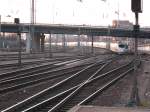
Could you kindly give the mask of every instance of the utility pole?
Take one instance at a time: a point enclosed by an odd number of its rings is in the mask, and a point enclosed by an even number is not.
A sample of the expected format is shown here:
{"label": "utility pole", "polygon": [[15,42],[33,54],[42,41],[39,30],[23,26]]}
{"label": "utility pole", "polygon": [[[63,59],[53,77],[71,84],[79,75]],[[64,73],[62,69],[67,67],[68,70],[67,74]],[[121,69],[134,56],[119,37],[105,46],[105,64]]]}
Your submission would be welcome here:
{"label": "utility pole", "polygon": [[63,51],[66,52],[66,35],[64,34],[62,34],[63,38],[62,36],[63,40],[63,45],[62,43],[63,47]]}
{"label": "utility pole", "polygon": [[32,0],[31,7],[31,24],[34,24],[35,22],[35,2],[36,1]]}
{"label": "utility pole", "polygon": [[143,12],[142,11],[142,0],[132,0],[131,3],[131,9],[133,13],[134,11],[135,15],[135,24],[133,28],[134,28],[133,31],[133,35],[135,39],[134,44],[134,54],[135,58],[134,67],[134,80],[132,92],[131,99],[132,104],[129,106],[136,106],[140,105],[140,101],[138,93],[137,78],[137,70],[138,54],[138,39],[140,30],[139,21],[139,13]]}
{"label": "utility pole", "polygon": [[119,28],[119,23],[120,17],[119,19],[120,13],[120,9],[119,0],[118,1],[118,15],[117,13],[118,17],[117,27]]}
{"label": "utility pole", "polygon": [[52,41],[51,32],[49,32],[49,56],[51,59],[52,55]]}
{"label": "utility pole", "polygon": [[1,43],[0,47],[3,47],[3,42],[1,36],[1,14],[0,16],[0,42],[1,40],[0,45]]}
{"label": "utility pole", "polygon": [[135,24],[133,28],[135,29],[133,29],[135,40],[135,45],[134,43],[135,47],[134,45],[135,50],[134,53],[135,51],[135,56],[137,59],[138,55],[138,41],[139,31],[140,27],[138,22],[139,18],[139,16],[138,12],[135,12],[135,17],[136,21],[135,19]]}
{"label": "utility pole", "polygon": [[15,25],[16,24],[18,28],[17,36],[18,34],[19,42],[18,55],[18,66],[21,66],[21,39],[20,26],[20,22],[19,18],[15,18],[14,21]]}
{"label": "utility pole", "polygon": [[78,32],[77,45],[77,46],[80,51],[80,43],[81,33],[81,29],[79,27]]}
{"label": "utility pole", "polygon": [[0,40],[1,38],[1,14],[0,16]]}
{"label": "utility pole", "polygon": [[94,54],[94,42],[93,44],[94,40],[93,34],[90,36],[92,36],[91,39],[92,37],[91,44],[91,53]]}
{"label": "utility pole", "polygon": [[34,26],[33,26],[35,23],[35,17],[36,19],[35,14],[35,0],[31,0],[31,13],[30,11],[31,16],[30,21],[31,19],[30,30],[29,34],[30,32],[30,38],[29,36],[30,40],[29,38],[30,42],[31,45],[30,46],[30,53],[32,53],[31,48],[33,51],[33,45],[34,47],[33,43],[34,39]]}

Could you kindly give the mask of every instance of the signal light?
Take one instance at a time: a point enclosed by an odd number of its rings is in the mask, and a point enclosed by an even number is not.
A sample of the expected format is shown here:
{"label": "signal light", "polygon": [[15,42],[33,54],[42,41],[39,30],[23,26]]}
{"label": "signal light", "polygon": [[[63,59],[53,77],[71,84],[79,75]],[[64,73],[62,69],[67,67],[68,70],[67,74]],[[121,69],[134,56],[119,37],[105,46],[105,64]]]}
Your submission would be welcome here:
{"label": "signal light", "polygon": [[136,12],[141,13],[142,11],[142,7],[143,3],[142,5],[143,1],[144,0],[131,0],[131,8],[133,12]]}
{"label": "signal light", "polygon": [[19,24],[20,22],[19,18],[14,18],[14,23]]}

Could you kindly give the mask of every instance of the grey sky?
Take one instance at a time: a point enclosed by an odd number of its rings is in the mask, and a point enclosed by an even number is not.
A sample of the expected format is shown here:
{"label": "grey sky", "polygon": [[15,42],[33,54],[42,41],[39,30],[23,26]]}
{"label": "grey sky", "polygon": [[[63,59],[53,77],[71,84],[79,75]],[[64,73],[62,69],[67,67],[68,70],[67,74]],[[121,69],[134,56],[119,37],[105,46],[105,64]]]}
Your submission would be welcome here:
{"label": "grey sky", "polygon": [[[36,2],[36,22],[40,23],[44,23],[67,24],[78,24],[99,25],[106,25],[111,24],[112,20],[117,19],[118,19],[118,9],[119,11],[119,19],[124,20],[129,20],[134,23],[134,15],[131,11],[131,3],[130,5],[131,0],[107,0],[107,2],[104,2],[100,0],[83,0],[83,2],[79,2],[76,0],[35,0]],[[14,16],[15,17],[19,17],[21,20],[21,22],[30,22],[30,4],[31,0],[0,0],[0,15],[2,15],[2,21],[13,21]],[[144,2],[144,10],[143,14],[140,14],[140,24],[146,26],[150,26],[150,22],[149,7],[150,1],[148,0],[143,0]],[[11,17],[6,17],[7,15],[11,15]]]}

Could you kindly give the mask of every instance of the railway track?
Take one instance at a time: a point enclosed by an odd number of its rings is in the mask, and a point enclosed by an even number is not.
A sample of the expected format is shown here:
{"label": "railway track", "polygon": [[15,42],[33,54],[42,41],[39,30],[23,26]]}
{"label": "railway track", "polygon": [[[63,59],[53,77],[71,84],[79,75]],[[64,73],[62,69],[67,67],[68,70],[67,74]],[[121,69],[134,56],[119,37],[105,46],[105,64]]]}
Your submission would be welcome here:
{"label": "railway track", "polygon": [[[75,89],[81,84],[88,79],[88,82],[90,82],[91,78],[93,78],[97,76],[97,73],[99,73],[100,69],[105,68],[104,65],[102,65],[98,67],[97,62],[94,68],[96,68],[97,66],[97,69],[93,69],[93,71],[95,75],[89,75],[88,78],[86,74],[86,79],[82,80],[84,79],[82,77],[84,77],[83,72],[85,72],[85,70],[87,70],[90,66],[90,69],[93,65],[91,67],[91,65],[84,69],[84,71],[81,70],[81,71],[75,74],[70,77],[69,77],[54,85],[53,86],[46,89],[36,94],[21,102],[17,103],[18,104],[11,106],[13,107],[8,108],[1,112],[10,112],[8,111],[13,112],[13,111],[15,112],[19,112],[23,110],[27,110],[30,108],[35,106],[36,108],[35,104],[36,105],[42,104],[40,103],[43,102],[48,101],[49,103],[49,99],[52,99],[54,102],[54,99],[59,99],[59,100],[64,98],[64,94],[68,95],[70,93]],[[82,72],[82,76],[75,79],[72,77],[74,77],[78,74],[80,73],[81,74]],[[77,82],[78,78],[81,79],[81,80]],[[109,71],[107,74],[110,74]],[[108,65],[107,63],[105,66]],[[102,78],[104,76],[103,74]],[[57,104],[59,102],[58,100]],[[114,72],[112,71],[111,71],[110,72]],[[70,81],[71,79],[71,83]],[[22,110],[20,110],[21,108]],[[32,112],[34,112],[33,110]],[[91,72],[91,69],[90,70]],[[78,83],[75,83],[76,82]],[[45,97],[42,97],[43,96]]]}
{"label": "railway track", "polygon": [[[60,101],[56,105],[51,108],[46,107],[46,109],[49,109],[45,111],[42,110],[44,109],[37,109],[40,110],[36,112],[65,112],[69,110],[71,108],[76,105],[80,105],[84,102],[90,101],[91,99],[89,101],[89,97],[93,96],[94,97],[93,95],[99,91],[101,90],[101,92],[106,89],[107,89],[108,85],[111,86],[114,82],[115,81],[119,78],[121,78],[119,77],[126,74],[130,71],[133,70],[132,64],[131,63],[127,64],[126,64],[121,67],[114,72],[110,73],[112,74],[106,75],[106,73],[104,77],[102,74],[103,78],[99,80],[96,78],[101,78],[99,77],[95,78],[95,80],[93,79],[95,81],[90,81],[92,82],[87,84],[88,81],[82,84],[76,89],[67,96]],[[26,111],[23,112],[32,112],[28,110]]]}
{"label": "railway track", "polygon": [[[60,61],[58,60],[57,62],[56,60],[53,62],[54,61],[50,62],[49,62],[42,64],[31,67],[23,68],[18,69],[20,70],[14,70],[9,72],[1,73],[0,76],[1,81],[8,79],[16,78],[29,75],[34,73],[38,73],[48,70],[52,69],[57,68],[55,71],[59,70],[60,68],[58,67],[62,66],[66,65],[66,64],[78,62],[81,61],[79,62],[83,62],[83,64],[92,63],[99,59],[99,57],[94,57],[86,58],[86,56],[83,60],[82,58],[80,59],[81,58],[75,59],[70,59],[70,60],[68,59],[64,60],[64,58],[62,62],[62,60]],[[105,59],[107,59],[111,58],[109,57],[107,58]],[[64,69],[64,67],[61,68]]]}
{"label": "railway track", "polygon": [[12,91],[16,90],[30,86],[32,86],[36,84],[50,80],[56,79],[62,77],[66,77],[66,78],[70,76],[72,74],[77,72],[86,66],[87,65],[81,65],[81,66],[69,68],[63,69],[61,69],[57,71],[51,71],[42,73],[34,74],[30,75],[17,78],[10,79],[2,81],[0,83],[1,87],[0,85],[0,94],[4,94],[10,92],[14,92]]}
{"label": "railway track", "polygon": [[[48,58],[46,59],[50,58],[49,55],[48,51],[47,53],[38,53],[26,54],[22,54],[22,60],[37,59],[44,58]],[[4,54],[2,55],[1,53],[0,57],[0,61],[10,61],[15,60],[13,61],[18,60],[18,54]],[[60,59],[65,58],[79,58],[84,57],[82,58],[86,57],[90,57],[90,55],[86,56],[82,55],[79,56],[77,55],[75,56],[56,56],[56,58],[62,58]],[[47,55],[49,56],[46,56]]]}
{"label": "railway track", "polygon": [[[56,63],[51,65],[38,66],[37,68],[30,68],[26,70],[27,69],[24,69],[20,71],[16,71],[0,75],[1,78],[0,83],[0,94],[5,94],[3,93],[11,92],[15,90],[29,86],[31,86],[39,83],[42,82],[55,79],[61,77],[66,77],[70,76],[71,73],[74,73],[86,66],[90,64],[92,62],[88,63],[88,60],[91,61],[90,57],[89,59],[86,59],[82,60],[84,64],[72,66],[73,67],[69,66],[71,65],[64,67],[65,64],[75,63],[79,61],[80,61],[81,64],[81,61],[77,59],[78,60],[73,60],[60,63]],[[87,62],[84,62],[85,61]]]}
{"label": "railway track", "polygon": [[[72,88],[69,90],[65,91],[60,94],[59,94],[54,97],[48,99],[23,111],[24,112],[60,112],[65,112],[74,106],[78,104],[79,105],[80,105],[88,101],[94,97],[97,94],[102,91],[107,89],[107,88],[113,84],[118,80],[134,69],[133,66],[133,62],[129,62],[131,63],[126,64],[114,69],[96,77],[95,77],[98,72],[99,74],[99,71],[96,71],[89,79],[77,86]],[[53,103],[54,102],[56,103]]]}
{"label": "railway track", "polygon": [[[69,60],[73,59],[71,60],[76,59],[78,59],[76,58],[81,59],[88,58],[90,57],[68,57],[54,58],[49,59],[39,58],[35,58],[34,56],[34,60],[26,59],[28,60],[22,60],[22,67],[25,66],[33,64],[33,65],[36,64],[44,63],[58,61]],[[5,64],[0,64],[0,69],[7,69],[14,68],[18,68],[18,63],[19,62],[15,61],[9,63],[7,60],[6,64],[5,61],[2,62],[5,63]]]}
{"label": "railway track", "polygon": [[59,95],[56,95],[56,97],[50,98],[42,102],[27,109],[22,112],[65,112],[74,106],[81,102],[85,102],[84,98],[85,99],[88,98],[92,94],[96,94],[94,93],[100,89],[98,88],[101,88],[101,92],[106,89],[106,87],[110,86],[112,84],[116,81],[122,76],[123,76],[129,72],[129,71],[133,70],[132,63],[131,61],[130,63],[123,65],[122,66],[107,72],[94,78],[94,76],[99,72],[95,72],[95,74],[87,80],[81,84],[76,87],[75,90],[67,90],[70,92],[67,95],[63,93]]}
{"label": "railway track", "polygon": [[56,67],[62,66],[68,63],[77,61],[79,60],[71,60],[69,61],[59,62],[55,61],[57,62],[52,62],[40,65],[27,68],[23,68],[18,70],[15,70],[13,71],[0,74],[0,78],[1,80],[0,81],[8,79],[16,78],[28,75],[28,74],[39,73],[41,70],[41,72],[54,68],[58,68]]}
{"label": "railway track", "polygon": [[[74,86],[79,84],[91,76],[91,75],[95,70],[99,69],[100,65],[101,67],[104,62],[100,62],[102,61],[98,62],[88,66],[80,71],[61,81],[58,83],[57,83],[54,85],[40,92],[33,96],[32,96],[24,101],[20,102],[19,104],[20,106],[20,103],[24,105],[24,109],[25,108],[27,108],[40,102],[50,97],[52,97],[56,95],[54,94],[58,94],[65,90],[66,90]],[[28,102],[28,105],[25,105],[23,104],[27,102]],[[41,99],[41,95],[45,97],[43,97]],[[16,110],[14,111],[16,112]],[[20,111],[19,109],[18,111]]]}

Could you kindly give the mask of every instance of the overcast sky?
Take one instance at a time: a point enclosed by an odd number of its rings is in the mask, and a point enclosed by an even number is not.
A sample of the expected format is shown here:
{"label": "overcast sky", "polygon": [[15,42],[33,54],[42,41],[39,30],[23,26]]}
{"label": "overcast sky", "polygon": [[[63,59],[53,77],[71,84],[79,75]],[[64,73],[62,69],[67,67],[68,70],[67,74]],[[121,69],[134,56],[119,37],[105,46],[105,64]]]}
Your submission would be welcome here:
{"label": "overcast sky", "polygon": [[[134,23],[134,15],[131,11],[131,0],[106,0],[106,2],[105,2],[101,0],[81,0],[84,2],[80,2],[77,0],[35,0],[36,4],[36,11],[35,9],[36,15],[36,22],[39,23],[48,23],[53,24],[51,23],[58,24],[77,24],[98,25],[107,25],[111,24],[113,19],[118,19],[118,13],[119,15],[119,19],[122,20],[129,20]],[[0,13],[2,20],[3,21],[8,22],[6,21],[12,22],[14,17],[19,17],[22,23],[23,22],[29,23],[30,21],[31,0],[0,0]],[[143,26],[150,26],[150,16],[149,9],[150,11],[149,3],[150,5],[150,0],[143,0],[143,12],[140,16],[140,24]],[[7,17],[9,15],[12,17]]]}

